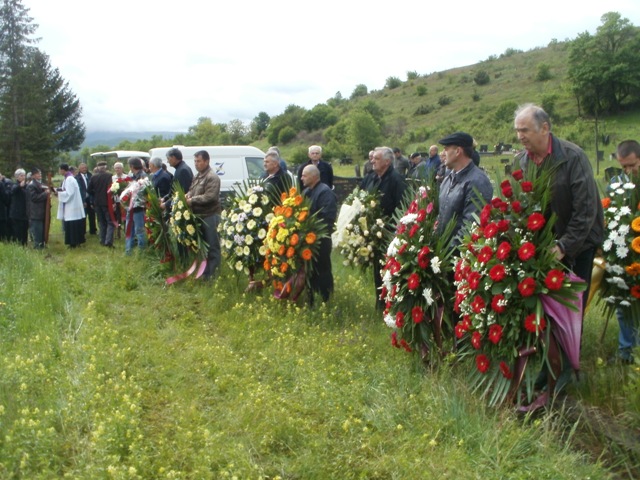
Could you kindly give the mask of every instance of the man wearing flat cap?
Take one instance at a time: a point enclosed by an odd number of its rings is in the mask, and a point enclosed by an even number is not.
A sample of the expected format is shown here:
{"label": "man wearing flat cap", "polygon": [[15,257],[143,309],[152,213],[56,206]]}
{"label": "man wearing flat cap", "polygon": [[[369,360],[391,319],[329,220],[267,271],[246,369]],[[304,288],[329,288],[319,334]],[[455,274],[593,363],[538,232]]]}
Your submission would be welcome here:
{"label": "man wearing flat cap", "polygon": [[445,165],[449,171],[441,185],[439,195],[440,208],[438,218],[438,232],[442,233],[450,221],[455,218],[456,225],[453,231],[451,245],[455,247],[459,245],[464,234],[464,224],[473,221],[473,217],[483,205],[491,201],[493,194],[493,188],[487,175],[472,162],[473,138],[465,132],[456,132],[440,140],[439,143],[443,145],[446,153]]}
{"label": "man wearing flat cap", "polygon": [[416,152],[410,155],[410,163],[411,165],[407,175],[407,177],[413,180],[423,180],[427,178],[428,174],[427,164],[422,157],[420,153]]}

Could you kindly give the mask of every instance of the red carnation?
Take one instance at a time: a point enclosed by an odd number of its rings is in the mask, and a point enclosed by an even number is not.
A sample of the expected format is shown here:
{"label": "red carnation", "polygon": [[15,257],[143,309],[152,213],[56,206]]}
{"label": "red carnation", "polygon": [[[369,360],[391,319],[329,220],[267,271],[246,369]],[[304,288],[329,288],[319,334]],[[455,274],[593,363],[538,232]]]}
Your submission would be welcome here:
{"label": "red carnation", "polygon": [[497,343],[501,340],[503,333],[503,327],[498,324],[494,324],[489,327],[488,338],[493,344],[499,344]]}
{"label": "red carnation", "polygon": [[478,231],[474,231],[471,235],[471,238],[472,242],[477,242],[480,238],[480,233],[479,235]]}
{"label": "red carnation", "polygon": [[409,237],[412,238],[419,229],[420,228],[419,224],[414,224],[411,228],[409,233]]}
{"label": "red carnation", "polygon": [[530,242],[525,242],[518,250],[518,255],[519,257],[522,261],[526,261],[535,256],[535,245]]}
{"label": "red carnation", "polygon": [[562,286],[564,280],[565,274],[561,270],[553,269],[547,275],[545,279],[545,285],[551,290],[559,290]]}
{"label": "red carnation", "polygon": [[405,224],[401,224],[397,229],[397,233],[400,235],[402,235],[406,230],[406,226]]}
{"label": "red carnation", "polygon": [[485,373],[489,368],[490,364],[489,360],[487,356],[483,354],[481,354],[476,357],[476,364],[477,368],[481,373]]}
{"label": "red carnation", "polygon": [[512,173],[512,177],[516,180],[519,181],[523,179],[523,172],[520,168]]}
{"label": "red carnation", "polygon": [[504,295],[500,294],[496,294],[492,299],[491,306],[493,310],[497,313],[503,313],[505,309],[505,305],[501,304],[501,303],[504,299]]}
{"label": "red carnation", "polygon": [[524,181],[526,182],[522,182],[521,186],[523,191],[529,193],[527,192],[531,192],[533,190],[533,186],[532,182],[528,181]]}
{"label": "red carnation", "polygon": [[454,329],[455,335],[457,339],[461,339],[464,335],[466,331],[465,327],[462,322],[458,322],[455,327]]}
{"label": "red carnation", "polygon": [[504,197],[509,198],[513,196],[513,190],[511,186],[507,186],[502,188],[502,193]]}
{"label": "red carnation", "polygon": [[428,267],[429,265],[429,261],[428,256],[430,252],[430,250],[428,246],[423,246],[425,247],[422,247],[417,256],[418,263],[420,267],[420,268],[424,269]]}
{"label": "red carnation", "polygon": [[397,328],[402,328],[404,325],[404,313],[400,311],[397,311],[395,319],[396,319],[395,322]]}
{"label": "red carnation", "polygon": [[496,258],[502,261],[506,260],[508,257],[511,251],[511,245],[507,242],[505,241],[500,244],[496,252]]}
{"label": "red carnation", "polygon": [[509,380],[513,378],[513,375],[509,367],[506,362],[502,361],[501,361],[499,365],[500,370],[502,374],[505,378]]}
{"label": "red carnation", "polygon": [[417,324],[423,321],[424,316],[424,312],[420,306],[415,306],[417,307],[413,307],[412,311],[411,311],[413,322]]}
{"label": "red carnation", "polygon": [[411,203],[408,210],[408,213],[416,213],[418,209],[418,204],[416,200],[415,200],[411,202]]}
{"label": "red carnation", "polygon": [[488,263],[491,259],[493,255],[493,251],[491,247],[487,245],[482,248],[477,258],[479,262],[484,263]]}
{"label": "red carnation", "polygon": [[418,211],[416,220],[419,222],[421,222],[425,220],[427,213],[425,209],[422,209]]}
{"label": "red carnation", "polygon": [[483,232],[484,237],[488,239],[494,237],[498,232],[498,227],[496,223],[491,222],[484,227]]}
{"label": "red carnation", "polygon": [[394,331],[391,335],[391,342],[392,346],[396,348],[400,348],[398,343],[397,336],[397,332]]}
{"label": "red carnation", "polygon": [[398,255],[402,255],[406,250],[408,246],[408,243],[404,243],[398,250]]}
{"label": "red carnation", "polygon": [[630,288],[630,294],[634,297],[640,299],[640,285],[635,285]]}
{"label": "red carnation", "polygon": [[384,286],[382,286],[380,295],[380,299],[386,299],[388,291],[386,287]]}
{"label": "red carnation", "polygon": [[485,309],[486,305],[483,299],[483,298],[478,295],[476,295],[471,303],[471,307],[474,312],[476,313],[480,313]]}
{"label": "red carnation", "polygon": [[494,282],[498,282],[502,280],[506,276],[506,272],[505,268],[502,264],[498,264],[491,268],[489,272],[489,276]]}
{"label": "red carnation", "polygon": [[527,331],[532,333],[541,332],[546,328],[546,321],[543,315],[538,318],[536,314],[532,313],[525,318],[524,323],[524,327]]}
{"label": "red carnation", "polygon": [[532,231],[537,231],[543,228],[545,224],[545,218],[541,213],[535,212],[528,217],[527,228]]}
{"label": "red carnation", "polygon": [[467,282],[469,286],[469,288],[473,290],[477,290],[479,286],[480,280],[481,282],[481,277],[480,273],[476,271],[473,271],[468,274],[467,278]]}
{"label": "red carnation", "polygon": [[412,350],[409,345],[404,338],[400,342],[400,346],[408,352],[411,352]]}
{"label": "red carnation", "polygon": [[502,204],[505,203],[500,197],[495,197],[491,200],[491,204],[494,208],[498,208],[499,209]]}
{"label": "red carnation", "polygon": [[500,187],[503,188],[503,189],[511,186],[511,183],[509,179],[505,179],[501,182]]}
{"label": "red carnation", "polygon": [[483,227],[488,223],[491,215],[491,208],[492,208],[490,204],[486,204],[481,211],[480,216],[480,225]]}
{"label": "red carnation", "polygon": [[514,212],[518,214],[521,213],[522,209],[521,202],[516,200],[511,203],[511,207]]}
{"label": "red carnation", "polygon": [[481,347],[481,336],[480,332],[476,331],[474,331],[471,337],[471,342],[472,346],[476,349],[480,349]]}
{"label": "red carnation", "polygon": [[408,278],[407,285],[409,289],[410,290],[414,290],[418,288],[420,283],[420,279],[417,273],[412,273]]}
{"label": "red carnation", "polygon": [[535,280],[531,277],[525,277],[518,285],[518,289],[522,297],[528,297],[532,296],[535,292],[536,288],[536,284]]}
{"label": "red carnation", "polygon": [[499,232],[505,232],[509,230],[510,221],[503,219],[498,221],[497,226]]}

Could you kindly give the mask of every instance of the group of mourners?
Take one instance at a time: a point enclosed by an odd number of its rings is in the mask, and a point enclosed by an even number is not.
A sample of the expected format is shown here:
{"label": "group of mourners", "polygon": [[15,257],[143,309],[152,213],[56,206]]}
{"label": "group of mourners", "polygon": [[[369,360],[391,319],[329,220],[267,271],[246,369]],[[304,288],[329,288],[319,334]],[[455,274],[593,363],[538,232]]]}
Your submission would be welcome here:
{"label": "group of mourners", "polygon": [[[221,263],[221,251],[218,230],[222,208],[220,197],[220,179],[209,165],[209,153],[203,150],[194,155],[196,176],[184,161],[179,149],[173,148],[165,155],[175,174],[168,173],[161,159],[152,157],[148,166],[139,158],[128,159],[129,174],[125,176],[122,164],[115,164],[116,174],[108,173],[106,163],[100,163],[92,176],[83,164],[75,177],[67,164],[60,165],[60,172],[64,177],[62,185],[53,191],[59,198],[58,218],[63,220],[65,243],[72,248],[84,242],[87,216],[97,215],[101,245],[112,247],[114,234],[122,220],[118,196],[109,199],[111,183],[127,177],[128,182],[148,181],[156,191],[165,211],[171,210],[173,184],[179,183],[186,194],[187,203],[202,220],[202,235],[208,246],[205,280],[214,277]],[[574,144],[556,137],[552,132],[550,117],[540,106],[525,104],[515,112],[514,126],[518,139],[524,148],[516,157],[515,165],[524,172],[553,167],[550,208],[557,218],[554,228],[556,240],[551,252],[571,271],[590,285],[594,258],[604,239],[605,230],[602,206],[592,168],[584,151]],[[455,217],[455,225],[452,235],[452,247],[459,245],[468,225],[493,196],[492,183],[480,167],[474,139],[467,132],[456,132],[439,140],[442,150],[433,144],[426,159],[417,152],[406,160],[398,149],[379,147],[371,151],[360,187],[365,190],[379,192],[382,211],[389,220],[403,204],[408,179],[434,178],[438,187],[439,205],[438,228],[442,229]],[[40,171],[34,169],[28,181],[24,170],[16,170],[14,183],[0,175],[0,239],[11,240],[26,244],[28,226],[36,249],[44,246],[45,214],[50,190],[42,184]],[[309,160],[297,169],[297,181],[311,202],[311,213],[318,213],[330,235],[335,228],[338,210],[337,198],[333,190],[333,170],[330,163],[322,160],[322,147],[313,144],[308,151]],[[145,192],[139,188],[125,210],[126,254],[136,247],[145,248]],[[331,264],[331,236],[322,240],[311,274],[311,303],[315,291],[325,302],[330,299],[334,286]],[[266,186],[285,192],[295,181],[276,147],[267,151],[264,160]],[[638,345],[638,319],[629,317],[629,312],[618,308],[620,327],[620,358],[629,361],[633,347]],[[640,170],[640,144],[631,140],[619,144],[617,157],[626,178]],[[384,304],[379,295],[382,284],[380,268],[385,252],[377,252],[373,270],[377,308],[383,310]],[[567,367],[558,381],[558,389],[571,380],[571,373]],[[96,231],[95,220],[89,218],[90,234]]]}

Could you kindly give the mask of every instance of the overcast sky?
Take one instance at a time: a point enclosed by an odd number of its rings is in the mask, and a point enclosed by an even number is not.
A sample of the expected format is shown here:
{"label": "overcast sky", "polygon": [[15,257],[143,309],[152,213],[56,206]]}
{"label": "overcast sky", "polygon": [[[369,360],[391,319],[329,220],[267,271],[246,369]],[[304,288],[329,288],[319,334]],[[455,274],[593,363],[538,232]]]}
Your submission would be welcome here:
{"label": "overcast sky", "polygon": [[581,32],[595,33],[603,13],[616,11],[636,25],[640,25],[640,0],[514,2],[505,0],[421,2],[416,0],[372,1],[328,0],[313,2],[282,0],[207,1],[203,0],[166,1],[162,0],[22,0],[37,27],[38,47],[51,58],[52,67],[57,67],[83,105],[84,121],[88,130],[145,131],[185,131],[204,115],[221,124],[237,118],[248,124],[261,110],[272,116],[282,113],[289,103],[310,108],[334,96],[337,91],[348,98],[356,85],[365,84],[369,90],[382,88],[390,75],[405,80],[407,70],[424,74],[477,63],[510,48],[525,50],[546,45],[552,40],[574,39]]}

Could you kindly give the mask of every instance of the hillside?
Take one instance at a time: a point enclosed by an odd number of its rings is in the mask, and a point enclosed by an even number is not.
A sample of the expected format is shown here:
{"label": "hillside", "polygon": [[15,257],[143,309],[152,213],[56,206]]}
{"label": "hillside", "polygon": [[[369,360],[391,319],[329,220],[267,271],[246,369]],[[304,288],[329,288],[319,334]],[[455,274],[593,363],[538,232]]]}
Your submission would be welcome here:
{"label": "hillside", "polygon": [[81,148],[92,148],[98,146],[104,146],[115,147],[122,142],[127,141],[134,142],[138,140],[150,139],[154,136],[161,136],[167,138],[173,137],[181,132],[171,132],[167,131],[161,132],[136,132],[96,131],[94,132],[87,132],[85,140],[81,146]]}

